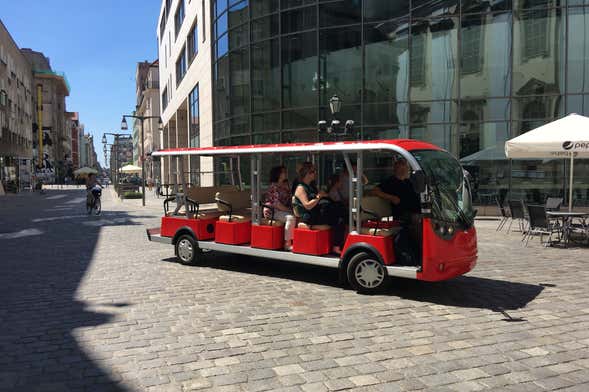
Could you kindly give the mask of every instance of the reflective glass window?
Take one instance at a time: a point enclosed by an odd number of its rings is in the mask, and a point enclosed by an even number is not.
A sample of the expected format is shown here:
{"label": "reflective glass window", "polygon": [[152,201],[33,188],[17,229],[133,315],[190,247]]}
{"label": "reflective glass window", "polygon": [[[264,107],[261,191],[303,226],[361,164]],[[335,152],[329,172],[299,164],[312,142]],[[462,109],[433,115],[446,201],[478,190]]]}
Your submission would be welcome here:
{"label": "reflective glass window", "polygon": [[358,103],[361,101],[362,83],[362,61],[361,38],[361,26],[322,30],[320,33],[320,62],[319,66],[320,72],[319,77],[320,79],[322,104],[326,104],[332,95],[337,95],[342,99],[344,104]]}
{"label": "reflective glass window", "polygon": [[585,115],[585,116],[589,115],[589,95],[569,95],[566,97],[567,101],[567,107],[566,114],[572,113],[576,113]]}
{"label": "reflective glass window", "polygon": [[284,124],[283,129],[301,129],[305,128],[309,129],[313,129],[316,134],[316,130],[318,121],[317,116],[317,110],[316,106],[311,108],[301,108],[290,110],[285,110],[283,113],[283,118]]}
{"label": "reflective glass window", "polygon": [[230,133],[232,135],[238,135],[249,134],[250,132],[249,120],[249,116],[236,116],[238,117],[233,117],[231,120]]}
{"label": "reflective glass window", "polygon": [[279,31],[279,18],[278,14],[273,14],[264,17],[253,20],[251,24],[252,35],[252,39],[254,42],[271,37],[278,35]]}
{"label": "reflective glass window", "polygon": [[279,2],[278,0],[250,0],[250,6],[252,10],[252,17],[256,17],[269,14],[277,11]]}
{"label": "reflective glass window", "polygon": [[364,112],[364,123],[366,126],[387,124],[409,124],[409,104],[401,102],[383,102],[381,103],[377,103],[365,104],[363,108]]}
{"label": "reflective glass window", "polygon": [[248,22],[249,16],[249,9],[247,1],[243,1],[234,6],[231,6],[228,12],[229,28],[232,28],[240,24]]}
{"label": "reflective glass window", "polygon": [[229,56],[230,68],[230,90],[231,114],[234,115],[249,113],[250,111],[249,58],[249,48],[243,48],[238,50],[230,52]]}
{"label": "reflective glass window", "polygon": [[280,112],[268,112],[270,113],[255,114],[252,116],[253,124],[253,132],[255,133],[271,131],[280,130]]}
{"label": "reflective glass window", "polygon": [[361,23],[362,5],[362,1],[358,0],[340,0],[338,1],[331,2],[324,4],[320,4],[320,10],[319,23],[321,27],[337,26]]}
{"label": "reflective glass window", "polygon": [[462,99],[460,102],[461,122],[464,116],[469,119],[464,121],[473,121],[474,118],[481,122],[494,121],[509,121],[510,117],[510,100],[507,98],[499,98],[495,99],[485,98],[473,98],[469,99]]}
{"label": "reflective glass window", "polygon": [[486,0],[461,0],[461,5],[462,9],[461,11],[463,15],[476,13],[478,14],[486,12],[512,10],[512,0],[497,0],[490,2]]}
{"label": "reflective glass window", "polygon": [[181,50],[180,54],[176,62],[176,83],[178,86],[186,74],[187,68],[186,56],[185,49],[185,45]]}
{"label": "reflective glass window", "polygon": [[238,48],[248,44],[249,42],[249,24],[245,23],[229,31],[228,35],[229,37],[229,46],[230,50]]}
{"label": "reflective glass window", "polygon": [[559,94],[563,86],[564,72],[563,61],[565,37],[565,27],[561,17],[561,9],[540,9],[517,12],[514,23],[513,60],[513,95],[530,95]]}
{"label": "reflective glass window", "polygon": [[279,43],[279,39],[273,39],[252,45],[252,103],[254,112],[276,109],[280,109],[281,87],[281,77]]}
{"label": "reflective glass window", "polygon": [[[317,3],[317,0],[280,0],[280,6],[282,10],[284,10],[290,8],[298,7]],[[270,0],[273,1],[279,1],[277,0]]]}
{"label": "reflective glass window", "polygon": [[364,102],[403,101],[408,101],[409,53],[408,26],[407,20],[400,20],[396,21],[369,25],[365,26],[364,44],[365,56],[364,60],[365,74],[365,81]]}
{"label": "reflective glass window", "polygon": [[546,123],[557,119],[563,115],[561,101],[563,98],[560,96],[530,96],[528,97],[512,99],[512,118],[514,121],[513,128],[515,137],[520,134],[536,128]]}
{"label": "reflective glass window", "polygon": [[225,13],[216,21],[215,25],[216,31],[216,37],[218,38],[228,30],[228,28],[227,13]]}
{"label": "reflective glass window", "polygon": [[462,23],[461,53],[460,60],[461,83],[460,88],[462,97],[493,96],[509,96],[511,84],[510,78],[511,14],[506,13],[463,16]]}
{"label": "reflective glass window", "polygon": [[410,64],[411,100],[442,100],[455,98],[457,93],[457,74],[459,66],[458,52],[457,25],[458,20],[454,18],[445,18],[426,21],[416,21],[412,27]]}
{"label": "reflective glass window", "polygon": [[[568,73],[567,78],[567,93],[584,93],[589,92],[589,7],[581,7],[579,8],[570,8],[568,11],[568,35],[567,40],[568,48],[567,69]],[[589,114],[589,111],[585,111],[584,114]]]}
{"label": "reflective glass window", "polygon": [[391,19],[397,19],[403,17],[407,17],[409,14],[409,0],[397,0],[393,1],[389,0],[364,0],[364,17],[365,21],[377,21]]}
{"label": "reflective glass window", "polygon": [[312,105],[317,102],[317,98],[318,90],[326,88],[326,83],[320,79],[317,70],[318,59],[317,58],[317,40],[315,32],[307,32],[307,33],[285,36],[281,38],[282,74],[282,90],[284,107],[291,107]]}
{"label": "reflective glass window", "polygon": [[216,0],[215,3],[215,7],[216,15],[217,17],[221,15],[227,8],[228,5],[227,0]]}
{"label": "reflective glass window", "polygon": [[447,15],[458,15],[459,11],[459,0],[448,0],[444,1],[436,0],[411,0],[411,13],[413,17],[421,18],[426,17],[437,17]]}
{"label": "reflective glass window", "polygon": [[412,101],[409,110],[409,119],[411,124],[439,123],[456,121],[457,117],[456,115],[457,107],[456,102],[451,101],[418,102]]}
{"label": "reflective glass window", "polygon": [[228,36],[229,35],[225,34],[219,38],[215,45],[216,51],[216,58],[220,58],[227,54],[229,47]]}
{"label": "reflective glass window", "polygon": [[191,63],[198,53],[198,25],[199,24],[195,23],[192,28],[187,38],[188,42],[187,43],[187,51],[188,59],[189,63]]}
{"label": "reflective glass window", "polygon": [[182,25],[185,15],[184,0],[180,0],[178,5],[177,8],[174,19],[175,25],[175,36],[177,37],[179,31]]}
{"label": "reflective glass window", "polygon": [[189,122],[190,126],[189,133],[190,131],[189,140],[189,147],[199,147],[200,122],[199,99],[199,86],[197,83],[196,85],[189,95]]}
{"label": "reflective glass window", "polygon": [[315,5],[310,7],[300,8],[281,13],[282,34],[312,29],[316,27],[317,21],[317,11]]}

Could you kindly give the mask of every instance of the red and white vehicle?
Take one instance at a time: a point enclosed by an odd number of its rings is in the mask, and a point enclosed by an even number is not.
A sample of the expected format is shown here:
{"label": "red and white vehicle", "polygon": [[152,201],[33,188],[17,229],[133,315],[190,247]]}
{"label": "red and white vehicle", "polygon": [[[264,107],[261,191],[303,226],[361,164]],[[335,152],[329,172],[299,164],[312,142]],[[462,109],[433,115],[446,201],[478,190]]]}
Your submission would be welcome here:
{"label": "red and white vehicle", "polygon": [[[389,276],[429,281],[445,280],[467,273],[475,267],[477,256],[477,242],[469,183],[459,162],[451,154],[432,144],[408,139],[391,140],[283,144],[171,149],[154,152],[152,156],[167,157],[178,168],[185,166],[181,162],[185,156],[200,156],[224,159],[223,168],[235,169],[238,185],[223,185],[207,187],[187,187],[185,172],[178,173],[177,186],[184,190],[165,200],[161,227],[146,230],[149,240],[174,245],[176,255],[183,264],[198,264],[206,251],[215,251],[340,269],[340,278],[359,291],[369,292],[383,289]],[[344,163],[347,172],[349,196],[347,234],[341,255],[331,254],[331,237],[329,228],[294,228],[292,251],[283,250],[284,227],[263,218],[261,203],[263,191],[263,182],[272,165],[268,161],[281,162],[294,167],[294,159],[299,162],[312,160],[323,174]],[[398,157],[404,157],[410,166],[413,188],[420,195],[421,213],[415,216],[410,231],[414,233],[417,261],[413,260],[411,265],[397,256],[394,247],[394,238],[399,229],[389,203],[369,194],[368,188],[377,184],[384,175],[392,175],[392,161]],[[242,184],[241,166],[250,166],[249,185]],[[167,207],[175,202],[174,212]],[[368,177],[368,186],[362,179]],[[323,175],[317,181],[322,183]],[[249,165],[241,165],[248,160]]]}

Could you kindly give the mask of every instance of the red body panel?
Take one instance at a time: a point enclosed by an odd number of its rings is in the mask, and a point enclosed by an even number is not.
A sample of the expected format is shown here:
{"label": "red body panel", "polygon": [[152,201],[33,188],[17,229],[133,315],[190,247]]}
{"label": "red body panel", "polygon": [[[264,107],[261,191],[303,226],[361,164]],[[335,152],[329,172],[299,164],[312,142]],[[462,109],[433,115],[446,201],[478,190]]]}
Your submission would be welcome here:
{"label": "red body panel", "polygon": [[263,249],[276,250],[283,249],[284,245],[284,226],[253,225],[252,224],[251,232],[251,246],[254,248],[259,248]]}
{"label": "red body panel", "polygon": [[293,229],[293,247],[292,252],[297,253],[315,255],[321,255],[330,254],[332,247],[332,239],[331,230],[312,230],[300,228]]}
{"label": "red body panel", "polygon": [[372,246],[377,250],[384,261],[385,265],[389,265],[394,264],[395,260],[394,252],[393,247],[393,237],[391,236],[383,237],[385,236],[379,236],[360,234],[349,234],[346,240],[343,251],[344,255],[348,248],[354,244],[359,243],[364,243],[368,244]]}
{"label": "red body panel", "polygon": [[250,242],[251,238],[251,222],[238,222],[216,221],[215,238],[215,242],[224,244],[237,245],[246,244]]}
{"label": "red body panel", "polygon": [[437,281],[449,279],[466,273],[473,269],[476,264],[477,256],[477,248],[476,229],[472,227],[466,231],[458,230],[451,239],[447,240],[440,237],[435,233],[429,218],[423,218],[423,250],[422,254],[423,266],[422,271],[417,274],[418,280],[433,281]]}
{"label": "red body panel", "polygon": [[190,227],[195,234],[198,240],[209,240],[215,238],[215,222],[218,218],[195,219],[184,216],[164,216],[161,221],[161,235],[165,237],[173,237],[181,227]]}

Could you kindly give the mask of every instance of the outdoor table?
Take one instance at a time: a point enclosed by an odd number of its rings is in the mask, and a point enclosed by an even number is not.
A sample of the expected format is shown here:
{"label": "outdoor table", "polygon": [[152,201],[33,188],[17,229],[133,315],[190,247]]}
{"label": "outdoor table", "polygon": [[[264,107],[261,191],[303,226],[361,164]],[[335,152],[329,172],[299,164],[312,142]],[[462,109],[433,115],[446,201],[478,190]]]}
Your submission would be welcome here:
{"label": "outdoor table", "polygon": [[547,211],[546,213],[548,217],[559,219],[562,221],[562,238],[566,247],[570,238],[570,234],[572,230],[573,219],[577,218],[582,220],[582,222],[585,232],[585,238],[588,235],[586,226],[585,219],[589,217],[589,212],[569,212],[551,211]]}

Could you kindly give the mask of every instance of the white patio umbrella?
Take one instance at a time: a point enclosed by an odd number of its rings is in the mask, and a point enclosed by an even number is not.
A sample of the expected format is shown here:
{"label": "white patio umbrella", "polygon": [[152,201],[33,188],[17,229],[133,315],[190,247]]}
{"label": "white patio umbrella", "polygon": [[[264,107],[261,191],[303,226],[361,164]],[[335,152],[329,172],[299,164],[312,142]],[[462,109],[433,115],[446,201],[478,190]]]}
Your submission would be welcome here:
{"label": "white patio umbrella", "polygon": [[97,174],[98,172],[97,170],[89,167],[83,167],[74,171],[74,174],[77,176],[92,174]]}
{"label": "white patio umbrella", "polygon": [[505,153],[508,158],[538,159],[555,158],[570,158],[569,210],[572,211],[573,175],[574,159],[579,158],[589,158],[589,118],[575,114],[571,114],[567,116],[527,132],[513,139],[509,140],[505,143]]}
{"label": "white patio umbrella", "polygon": [[141,167],[134,165],[130,164],[124,166],[119,169],[119,172],[124,173],[140,173],[142,169],[141,168]]}

